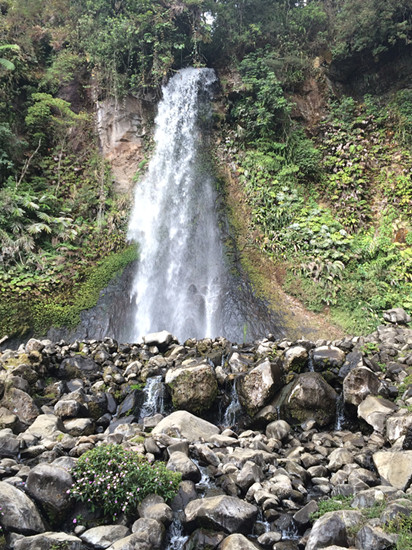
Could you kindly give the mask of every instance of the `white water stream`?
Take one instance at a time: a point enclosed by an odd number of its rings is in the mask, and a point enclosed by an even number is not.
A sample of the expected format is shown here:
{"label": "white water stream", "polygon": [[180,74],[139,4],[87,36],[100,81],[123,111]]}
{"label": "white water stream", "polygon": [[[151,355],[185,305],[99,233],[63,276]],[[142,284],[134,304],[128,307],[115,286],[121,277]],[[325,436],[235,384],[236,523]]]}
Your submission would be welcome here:
{"label": "white water stream", "polygon": [[216,198],[209,164],[207,160],[207,123],[210,119],[211,90],[217,78],[213,70],[188,68],[180,71],[171,79],[163,91],[163,99],[160,103],[156,120],[155,141],[156,147],[146,175],[136,188],[134,205],[127,236],[139,244],[140,260],[132,291],[132,298],[137,306],[132,339],[139,338],[146,333],[166,329],[182,340],[188,337],[210,337],[224,334],[219,306],[222,299],[224,272],[224,257],[220,240],[215,205]]}

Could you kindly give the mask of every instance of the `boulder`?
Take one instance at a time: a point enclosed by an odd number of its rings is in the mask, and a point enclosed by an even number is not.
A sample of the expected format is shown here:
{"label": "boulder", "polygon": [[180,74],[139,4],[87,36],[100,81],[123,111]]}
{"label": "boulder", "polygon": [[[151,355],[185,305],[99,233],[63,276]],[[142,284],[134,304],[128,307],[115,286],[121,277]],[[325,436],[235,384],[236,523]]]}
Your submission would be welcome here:
{"label": "boulder", "polygon": [[58,375],[60,379],[84,378],[93,381],[98,379],[101,374],[99,365],[94,360],[89,357],[78,355],[64,359],[59,366],[58,371]]}
{"label": "boulder", "polygon": [[[18,427],[19,421],[17,416],[4,407],[0,406],[0,430],[1,430],[5,428],[9,428],[12,430],[16,429]],[[1,451],[0,454],[2,455]]]}
{"label": "boulder", "polygon": [[94,548],[101,549],[105,549],[117,541],[131,535],[130,530],[126,526],[120,525],[105,525],[94,527],[85,531],[81,536],[82,541],[83,541]]}
{"label": "boulder", "polygon": [[2,508],[2,525],[4,529],[15,532],[25,534],[32,534],[45,532],[45,528],[42,520],[33,502],[23,492],[6,482],[0,481],[0,500]]}
{"label": "boulder", "polygon": [[12,432],[10,428],[5,428],[0,431],[0,456],[3,458],[12,458],[17,457],[20,451],[20,442]]}
{"label": "boulder", "polygon": [[184,550],[202,550],[213,549],[217,548],[219,544],[225,539],[225,533],[221,532],[216,532],[204,529],[196,529],[191,535],[188,540],[184,545]]}
{"label": "boulder", "polygon": [[180,482],[178,492],[173,499],[171,503],[172,510],[177,511],[182,511],[189,502],[198,498],[195,485],[192,481],[187,480]]}
{"label": "boulder", "polygon": [[380,433],[384,433],[386,420],[388,416],[394,413],[398,408],[394,403],[383,398],[380,398],[369,395],[358,405],[358,417],[363,418],[368,424],[372,426],[374,430]]}
{"label": "boulder", "polygon": [[151,333],[146,335],[142,338],[144,343],[149,346],[156,346],[159,350],[163,350],[167,349],[169,345],[173,342],[177,342],[176,338],[172,334],[165,330],[153,333]]}
{"label": "boulder", "polygon": [[80,538],[63,532],[47,532],[40,534],[22,538],[16,541],[13,546],[14,550],[49,550],[53,549],[76,550],[83,550],[84,547]]}
{"label": "boulder", "polygon": [[196,483],[200,481],[201,477],[201,473],[199,469],[196,465],[184,452],[176,451],[171,455],[169,460],[167,464],[167,469],[177,472],[181,472],[183,480],[188,480],[192,481]]}
{"label": "boulder", "polygon": [[126,417],[137,413],[138,408],[141,403],[140,392],[137,390],[133,390],[129,393],[128,393],[120,405],[119,404],[118,410],[116,415],[118,418],[126,416]]}
{"label": "boulder", "polygon": [[173,406],[177,409],[184,409],[196,414],[199,414],[210,409],[216,399],[218,388],[216,376],[213,367],[207,363],[203,363],[192,367],[177,368],[168,370],[166,375],[165,382],[171,390]]}
{"label": "boulder", "polygon": [[404,410],[400,409],[399,414],[394,414],[387,417],[386,422],[386,436],[391,444],[395,443],[400,437],[407,434],[408,430],[410,430],[412,426],[412,414],[404,414]]}
{"label": "boulder", "polygon": [[232,534],[225,538],[222,543],[218,546],[218,550],[256,550],[260,548],[251,541],[241,534]]}
{"label": "boulder", "polygon": [[318,511],[318,503],[314,500],[310,500],[309,502],[293,515],[293,519],[298,528],[302,529],[306,527],[310,523],[311,519],[311,515]]}
{"label": "boulder", "polygon": [[378,377],[367,367],[358,367],[351,370],[345,378],[343,382],[343,389],[344,401],[345,403],[357,406],[369,395],[378,395],[381,389],[381,383]]}
{"label": "boulder", "polygon": [[39,416],[40,412],[38,408],[29,394],[17,388],[11,387],[6,392],[1,402],[1,405],[17,416],[23,428],[27,428]]}
{"label": "boulder", "polygon": [[139,516],[142,518],[147,518],[154,519],[166,526],[171,525],[173,518],[173,513],[171,508],[167,505],[162,497],[158,495],[154,494],[153,495],[149,495],[142,501],[138,507]]}
{"label": "boulder", "polygon": [[350,371],[356,368],[363,366],[363,356],[359,350],[355,350],[347,354],[345,361],[339,371],[339,376],[342,380],[347,376]]}
{"label": "boulder", "polygon": [[249,357],[241,354],[237,352],[233,352],[230,357],[228,361],[228,365],[230,369],[231,373],[237,374],[242,373],[248,371],[252,363],[252,359]]}
{"label": "boulder", "polygon": [[250,461],[247,461],[238,473],[236,477],[236,483],[245,493],[256,481],[260,481],[264,479],[264,476],[262,468],[256,464]]}
{"label": "boulder", "polygon": [[269,438],[273,438],[281,441],[287,438],[287,437],[291,431],[291,427],[286,421],[282,420],[276,420],[267,425],[266,430],[266,436]]}
{"label": "boulder", "polygon": [[163,433],[176,437],[188,439],[190,442],[194,442],[202,440],[207,440],[214,434],[218,434],[220,430],[216,426],[186,411],[177,411],[162,419],[152,431],[152,435],[161,434]]}
{"label": "boulder", "polygon": [[311,372],[300,374],[297,378],[290,386],[286,394],[283,394],[281,402],[279,404],[282,416],[289,422],[293,424],[303,423],[309,420],[315,420],[318,425],[322,427],[332,423],[335,419],[337,395],[335,391],[323,378],[319,373]]}
{"label": "boulder", "polygon": [[52,414],[44,414],[38,416],[31,426],[26,430],[26,433],[34,435],[42,439],[48,439],[55,440],[61,437],[65,431],[64,426],[60,418]]}
{"label": "boulder", "polygon": [[250,533],[258,513],[258,509],[254,506],[236,497],[223,495],[220,496],[208,497],[191,501],[186,507],[184,513],[184,523],[191,529],[198,527],[209,528],[213,530],[222,530],[228,533]]}
{"label": "boulder", "polygon": [[73,419],[65,420],[63,423],[65,431],[74,437],[84,436],[91,435],[94,430],[94,425],[93,421],[89,418],[75,418]]}
{"label": "boulder", "polygon": [[365,550],[392,550],[396,545],[396,535],[386,533],[382,528],[377,526],[366,525],[361,528],[356,537],[356,547]]}
{"label": "boulder", "polygon": [[30,339],[29,339],[25,345],[25,352],[29,354],[34,351],[40,352],[44,349],[45,345],[40,341],[36,339],[32,338]]}
{"label": "boulder", "polygon": [[315,370],[323,370],[329,368],[340,368],[343,364],[345,360],[345,354],[342,350],[335,346],[330,345],[328,346],[321,346],[314,349],[312,357],[313,363]]}
{"label": "boulder", "polygon": [[240,402],[250,416],[254,416],[260,408],[264,407],[278,390],[283,386],[283,376],[278,362],[273,362],[266,358],[262,363],[243,376],[239,376],[237,383],[237,391]]}
{"label": "boulder", "polygon": [[403,308],[394,308],[389,310],[388,310],[383,313],[383,318],[388,322],[395,324],[406,325],[411,322],[411,316],[407,314]]}
{"label": "boulder", "polygon": [[348,541],[348,528],[354,527],[362,523],[363,517],[361,513],[356,511],[352,511],[342,510],[343,511],[329,512],[325,514],[315,522],[310,532],[305,549],[306,550],[316,550],[334,545],[347,548],[349,546]]}
{"label": "boulder", "polygon": [[341,469],[345,465],[354,463],[355,461],[353,454],[347,449],[343,448],[339,448],[332,451],[328,456],[329,460],[328,467],[329,470],[335,472]]}
{"label": "boulder", "polygon": [[71,488],[73,481],[71,474],[64,468],[50,464],[44,463],[40,463],[31,469],[27,478],[26,487],[27,491],[32,498],[43,507],[48,513],[49,520],[53,523],[61,519],[63,514],[71,506],[71,500],[67,491]]}
{"label": "boulder", "polygon": [[81,404],[77,401],[73,399],[64,399],[57,402],[54,407],[54,414],[61,418],[73,418],[77,417],[81,408]]}
{"label": "boulder", "polygon": [[141,518],[134,522],[132,526],[132,539],[141,545],[136,546],[137,549],[142,550],[161,550],[164,548],[165,530],[163,524],[156,520],[151,518]]}
{"label": "boulder", "polygon": [[408,450],[404,451],[379,451],[373,454],[373,461],[378,472],[383,481],[387,482],[394,487],[403,491],[407,489],[412,479],[412,450]]}
{"label": "boulder", "polygon": [[284,353],[283,360],[283,367],[286,372],[291,371],[300,373],[308,361],[308,352],[306,348],[302,346],[298,345],[287,349]]}

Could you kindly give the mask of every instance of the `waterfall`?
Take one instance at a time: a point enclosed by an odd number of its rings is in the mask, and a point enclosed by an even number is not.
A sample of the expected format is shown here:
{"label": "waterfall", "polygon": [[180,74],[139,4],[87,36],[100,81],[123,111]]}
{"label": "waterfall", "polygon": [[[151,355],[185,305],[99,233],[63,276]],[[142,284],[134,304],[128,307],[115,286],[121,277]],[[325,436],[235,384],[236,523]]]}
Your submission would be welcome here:
{"label": "waterfall", "polygon": [[225,427],[232,427],[236,425],[238,418],[242,411],[242,407],[240,403],[236,388],[236,379],[234,379],[231,386],[229,396],[229,404],[225,407],[220,424]]}
{"label": "waterfall", "polygon": [[152,416],[157,413],[164,414],[164,402],[165,386],[162,380],[162,376],[158,375],[147,379],[145,387],[143,391],[144,395],[144,400],[139,415],[140,420],[148,416]]}
{"label": "waterfall", "polygon": [[216,197],[210,167],[207,158],[207,126],[211,116],[210,100],[216,77],[213,70],[188,68],[178,72],[163,89],[163,98],[159,105],[155,133],[155,150],[146,175],[136,187],[134,205],[127,236],[139,244],[140,260],[132,291],[132,297],[136,305],[136,312],[132,338],[138,338],[147,333],[166,329],[182,340],[190,337],[203,338],[224,334],[219,305],[222,298],[222,285],[224,277],[224,258],[215,208]]}

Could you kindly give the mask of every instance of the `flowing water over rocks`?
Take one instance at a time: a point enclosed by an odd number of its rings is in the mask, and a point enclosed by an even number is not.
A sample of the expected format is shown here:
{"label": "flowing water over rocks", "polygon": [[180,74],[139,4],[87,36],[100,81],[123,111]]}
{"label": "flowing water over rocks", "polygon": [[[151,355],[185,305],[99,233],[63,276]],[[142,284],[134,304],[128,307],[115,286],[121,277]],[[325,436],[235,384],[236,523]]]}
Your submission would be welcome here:
{"label": "flowing water over rocks", "polygon": [[[252,345],[234,345],[224,338],[189,340],[181,345],[170,333],[148,334],[146,344],[119,344],[109,337],[103,341],[50,342],[31,339],[15,351],[9,349],[0,354],[0,493],[3,515],[0,519],[6,541],[4,548],[12,550],[35,550],[62,547],[72,550],[205,550],[213,547],[219,550],[314,550],[331,546],[372,550],[395,547],[397,534],[387,532],[388,522],[400,515],[412,516],[412,390],[409,381],[412,374],[412,329],[393,324],[379,327],[370,337],[317,342],[264,339]],[[94,447],[113,443],[138,452],[152,461],[165,461],[168,468],[183,473],[178,495],[168,504],[152,494],[131,516],[114,523],[98,509],[93,514],[86,503],[75,503],[67,493],[72,481],[71,468],[80,456]],[[221,426],[222,416],[219,402],[234,398],[234,377],[248,381],[241,386],[245,402],[260,403],[247,412],[242,405],[244,425]],[[185,396],[175,392],[175,374],[187,370],[186,389],[197,397],[187,408],[209,404],[203,418],[180,408],[180,401]],[[330,400],[342,399],[345,407],[345,428],[336,430],[335,407],[321,401],[316,390],[321,377],[320,389],[327,387]],[[319,501],[345,495],[348,509],[329,512],[316,520],[310,515],[319,510]],[[209,391],[197,377],[196,364],[215,378],[217,389],[213,400],[200,401],[199,392]],[[273,389],[260,396],[262,376]],[[158,407],[171,407],[172,412],[159,415]],[[304,361],[302,349],[309,350]]]}
{"label": "flowing water over rocks", "polygon": [[[211,165],[208,155],[211,114],[211,100],[217,81],[214,70],[188,68],[177,73],[164,88],[156,119],[155,150],[146,175],[136,188],[134,205],[129,226],[128,236],[139,244],[140,259],[132,290],[132,299],[135,304],[135,320],[127,340],[136,341],[145,334],[166,328],[182,341],[190,337],[198,338],[224,336],[236,341],[242,340],[245,326],[250,332],[248,315],[244,316],[233,293],[234,285],[230,275],[218,223],[217,200]],[[267,310],[265,323],[271,323]]]}

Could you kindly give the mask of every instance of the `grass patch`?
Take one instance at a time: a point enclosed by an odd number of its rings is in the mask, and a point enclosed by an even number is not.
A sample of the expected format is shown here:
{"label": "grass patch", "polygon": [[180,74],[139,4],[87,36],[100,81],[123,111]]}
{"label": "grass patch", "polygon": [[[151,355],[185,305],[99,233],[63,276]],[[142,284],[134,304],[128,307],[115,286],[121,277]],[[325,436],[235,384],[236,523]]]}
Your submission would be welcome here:
{"label": "grass patch", "polygon": [[101,290],[105,288],[114,277],[122,272],[127,265],[138,258],[137,245],[131,245],[122,250],[107,256],[96,265],[88,268],[81,282],[75,284],[68,291],[55,294],[51,296],[43,296],[36,298],[29,296],[25,299],[15,300],[11,299],[0,305],[0,334],[22,335],[31,328],[37,335],[45,334],[51,326],[74,328],[80,321],[80,315],[81,311],[92,308],[96,305]]}

